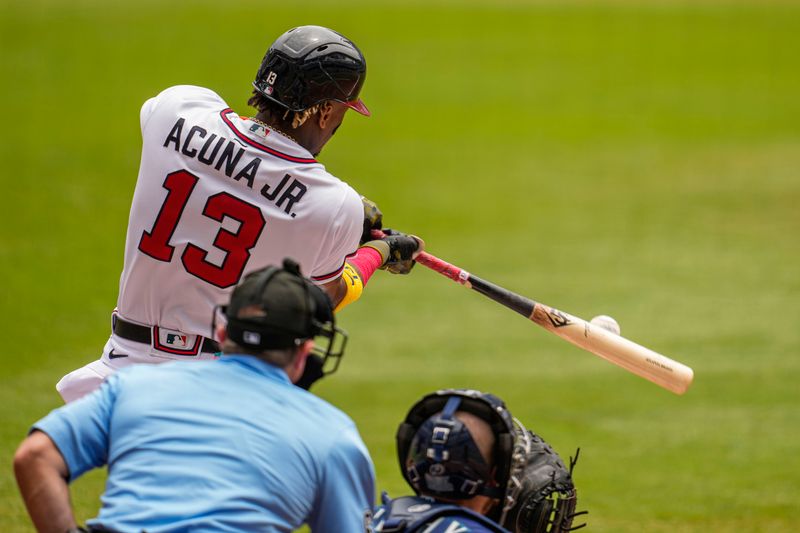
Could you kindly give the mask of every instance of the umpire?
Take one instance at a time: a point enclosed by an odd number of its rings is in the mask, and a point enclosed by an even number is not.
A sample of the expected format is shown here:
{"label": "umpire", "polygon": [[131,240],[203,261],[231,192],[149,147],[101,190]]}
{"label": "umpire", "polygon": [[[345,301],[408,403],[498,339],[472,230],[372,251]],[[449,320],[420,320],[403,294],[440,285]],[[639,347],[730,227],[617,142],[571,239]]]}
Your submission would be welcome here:
{"label": "umpire", "polygon": [[[319,349],[328,363],[341,356],[331,349],[345,334],[336,328],[328,295],[300,275],[298,265],[286,259],[282,268],[272,267],[253,272],[233,292],[229,307],[223,308],[228,324],[217,329],[224,355],[217,361],[199,361],[193,364],[134,365],[110,377],[100,389],[82,399],[53,411],[35,425],[16,453],[14,467],[21,494],[37,531],[61,533],[78,530],[70,505],[68,483],[92,469],[108,464],[108,477],[99,515],[87,523],[89,531],[159,532],[292,531],[307,523],[313,531],[362,531],[364,512],[373,505],[374,477],[372,462],[353,422],[340,410],[293,384],[301,378],[309,353]],[[327,340],[325,349],[316,348],[314,338],[321,336]]]}

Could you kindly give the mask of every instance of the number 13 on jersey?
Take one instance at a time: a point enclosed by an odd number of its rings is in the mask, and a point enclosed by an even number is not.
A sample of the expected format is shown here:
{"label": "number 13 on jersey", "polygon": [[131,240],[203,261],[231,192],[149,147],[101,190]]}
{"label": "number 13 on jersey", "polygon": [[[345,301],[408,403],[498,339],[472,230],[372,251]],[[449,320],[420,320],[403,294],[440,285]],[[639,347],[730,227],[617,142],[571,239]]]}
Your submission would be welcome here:
{"label": "number 13 on jersey", "polygon": [[[220,227],[213,242],[215,247],[226,253],[220,266],[207,261],[208,251],[190,242],[186,246],[181,256],[181,262],[187,272],[209,283],[221,288],[231,287],[239,281],[250,257],[250,251],[258,241],[265,224],[265,220],[259,208],[225,192],[221,192],[208,198],[202,211],[203,215],[221,223],[226,216],[240,222],[238,230],[234,233]],[[143,232],[138,247],[140,251],[157,260],[167,262],[172,261],[175,248],[169,244],[190,197],[198,181],[197,177],[185,170],[180,170],[167,175],[163,185],[168,192],[151,230]]]}

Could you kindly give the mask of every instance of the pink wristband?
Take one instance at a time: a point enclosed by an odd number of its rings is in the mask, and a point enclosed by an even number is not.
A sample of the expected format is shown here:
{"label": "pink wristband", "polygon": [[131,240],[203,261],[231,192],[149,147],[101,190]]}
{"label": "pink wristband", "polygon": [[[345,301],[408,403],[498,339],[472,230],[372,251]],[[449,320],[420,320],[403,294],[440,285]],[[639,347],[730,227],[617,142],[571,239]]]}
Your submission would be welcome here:
{"label": "pink wristband", "polygon": [[363,286],[366,286],[368,280],[383,263],[383,258],[377,250],[368,246],[361,246],[353,257],[346,261],[357,270],[361,276]]}

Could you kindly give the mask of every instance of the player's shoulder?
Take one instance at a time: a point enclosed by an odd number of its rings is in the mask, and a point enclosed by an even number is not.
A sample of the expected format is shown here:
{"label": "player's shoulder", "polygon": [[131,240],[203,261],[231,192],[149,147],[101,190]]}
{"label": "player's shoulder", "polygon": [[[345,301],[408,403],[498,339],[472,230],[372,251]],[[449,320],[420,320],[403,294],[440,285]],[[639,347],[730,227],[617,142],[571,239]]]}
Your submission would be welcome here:
{"label": "player's shoulder", "polygon": [[345,183],[345,188],[343,191],[342,202],[338,213],[332,222],[333,230],[340,228],[339,232],[354,238],[360,238],[363,229],[364,211],[363,203],[360,194],[355,191],[352,187]]}
{"label": "player's shoulder", "polygon": [[343,187],[343,208],[351,211],[355,211],[358,215],[363,215],[363,205],[360,194],[351,186],[347,183],[342,181]]}
{"label": "player's shoulder", "polygon": [[219,103],[225,105],[224,100],[214,91],[210,89],[198,86],[190,85],[176,85],[163,90],[154,97],[159,102],[208,102]]}
{"label": "player's shoulder", "polygon": [[323,399],[305,390],[293,386],[291,393],[294,397],[294,412],[298,421],[296,425],[299,435],[303,436],[301,440],[310,438],[309,445],[316,450],[324,468],[338,469],[343,464],[370,463],[369,453],[354,421],[342,410]]}
{"label": "player's shoulder", "polygon": [[335,428],[355,428],[355,422],[343,411],[326,400],[308,391],[294,387],[293,390],[302,403],[308,416],[312,417],[319,426],[332,429]]}
{"label": "player's shoulder", "polygon": [[363,206],[361,196],[354,188],[344,181],[338,180],[340,184],[339,188],[341,196],[340,212],[337,217],[338,218],[350,216],[355,216],[359,223],[361,223],[363,219]]}
{"label": "player's shoulder", "polygon": [[325,201],[318,200],[318,204],[322,203],[328,207],[327,209],[318,209],[308,214],[324,218],[326,223],[336,225],[352,221],[361,224],[363,220],[363,207],[360,194],[346,182],[332,175],[323,168],[324,176],[320,182],[325,184],[320,190],[325,196]]}
{"label": "player's shoulder", "polygon": [[353,225],[361,226],[363,222],[363,208],[360,195],[349,184],[328,172],[322,165],[315,165],[313,169],[303,169],[296,173],[298,178],[309,190],[309,202],[301,215],[306,224],[322,228],[328,228],[328,231],[338,234],[344,228],[348,228]]}
{"label": "player's shoulder", "polygon": [[153,115],[174,115],[206,108],[216,111],[220,111],[228,107],[226,102],[213,90],[202,87],[190,85],[176,85],[163,90],[155,96],[149,99],[143,104],[140,115],[143,128]]}

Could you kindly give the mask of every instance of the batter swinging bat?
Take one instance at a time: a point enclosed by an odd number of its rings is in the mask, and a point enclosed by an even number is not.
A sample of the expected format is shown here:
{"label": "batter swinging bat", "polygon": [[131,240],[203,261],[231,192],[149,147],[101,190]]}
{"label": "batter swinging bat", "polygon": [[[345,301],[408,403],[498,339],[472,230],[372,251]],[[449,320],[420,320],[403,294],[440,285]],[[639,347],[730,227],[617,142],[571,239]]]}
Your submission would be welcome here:
{"label": "batter swinging bat", "polygon": [[426,252],[422,252],[415,260],[421,264],[475,291],[480,293],[526,317],[538,325],[577,346],[607,360],[676,394],[683,394],[693,381],[693,370],[689,367],[577,317],[568,314],[515,293],[471,274]]}

